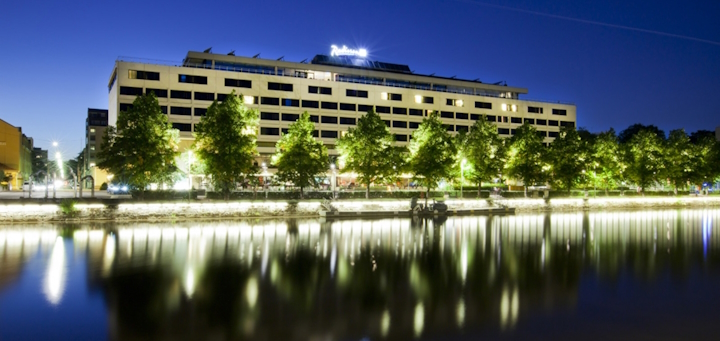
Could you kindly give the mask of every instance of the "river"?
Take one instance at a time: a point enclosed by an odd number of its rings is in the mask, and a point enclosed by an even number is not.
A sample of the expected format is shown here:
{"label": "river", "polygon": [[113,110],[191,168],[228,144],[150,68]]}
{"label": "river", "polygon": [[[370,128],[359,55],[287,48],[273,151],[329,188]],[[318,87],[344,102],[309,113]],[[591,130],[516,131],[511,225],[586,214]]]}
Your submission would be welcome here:
{"label": "river", "polygon": [[323,221],[318,219],[267,219],[150,223],[34,224],[0,226],[0,340],[406,340],[537,339],[715,339],[720,328],[720,236],[712,228],[720,223],[720,210],[666,210],[658,211],[553,213],[515,216]]}

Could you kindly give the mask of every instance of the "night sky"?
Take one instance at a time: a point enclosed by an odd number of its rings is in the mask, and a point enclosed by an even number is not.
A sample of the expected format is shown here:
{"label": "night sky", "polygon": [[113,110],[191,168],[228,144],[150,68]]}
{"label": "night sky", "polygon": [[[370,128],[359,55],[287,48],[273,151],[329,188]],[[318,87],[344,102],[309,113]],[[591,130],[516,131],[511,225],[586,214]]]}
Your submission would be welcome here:
{"label": "night sky", "polygon": [[578,125],[597,132],[612,127],[619,131],[634,123],[654,124],[666,131],[683,127],[689,132],[701,129],[713,130],[720,122],[720,2],[716,0],[700,1],[619,1],[549,0],[361,1],[134,1],[3,1],[0,16],[0,118],[22,128],[41,148],[48,148],[53,140],[60,140],[62,149],[74,157],[82,149],[87,108],[108,108],[107,84],[116,58],[123,56],[180,62],[188,50],[201,51],[211,46],[214,52],[250,56],[261,53],[260,57],[298,61],[328,52],[331,44],[368,48],[371,59],[408,65],[417,73],[479,80],[490,83],[506,81],[508,85],[529,88],[527,99],[557,100],[577,104]]}

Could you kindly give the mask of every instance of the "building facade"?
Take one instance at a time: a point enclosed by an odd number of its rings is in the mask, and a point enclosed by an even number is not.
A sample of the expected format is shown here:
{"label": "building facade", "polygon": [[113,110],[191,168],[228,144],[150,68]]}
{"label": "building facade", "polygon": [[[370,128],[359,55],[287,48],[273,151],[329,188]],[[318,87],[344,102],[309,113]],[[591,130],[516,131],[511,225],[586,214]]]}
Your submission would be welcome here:
{"label": "building facade", "polygon": [[[107,182],[107,172],[96,167],[97,162],[97,153],[100,151],[105,131],[108,125],[108,110],[104,109],[95,109],[89,108],[87,113],[86,124],[86,132],[84,154],[84,174],[92,176],[95,181],[95,188],[99,188],[103,182]],[[84,181],[85,188],[91,187],[91,181]]]}
{"label": "building facade", "polygon": [[32,163],[33,139],[26,136],[20,127],[16,127],[0,119],[0,169],[12,177],[8,184],[8,188],[14,190],[22,190],[23,182],[28,181],[32,175]]}
{"label": "building facade", "polygon": [[36,180],[39,179],[44,179],[45,175],[41,172],[47,172],[48,156],[48,151],[38,147],[34,147],[32,153],[32,173]]}
{"label": "building facade", "polygon": [[115,126],[119,112],[130,108],[135,97],[145,93],[154,92],[173,126],[180,131],[182,147],[192,144],[194,126],[202,119],[213,100],[221,101],[232,91],[243,95],[247,106],[260,112],[260,130],[258,134],[258,151],[266,158],[275,152],[275,143],[302,112],[308,111],[316,124],[317,138],[327,145],[331,155],[336,154],[335,147],[336,139],[356,124],[359,117],[372,108],[381,115],[399,144],[408,144],[412,133],[429,113],[437,111],[450,132],[456,133],[470,128],[481,115],[496,124],[500,136],[510,137],[523,122],[530,122],[544,137],[545,144],[553,141],[562,126],[576,127],[576,106],[571,104],[520,99],[528,89],[477,81],[416,74],[406,65],[370,61],[362,56],[340,55],[334,51],[331,55],[318,55],[309,63],[274,60],[190,51],[180,65],[166,65],[150,62],[127,60],[117,60],[108,85],[109,92],[108,123]]}

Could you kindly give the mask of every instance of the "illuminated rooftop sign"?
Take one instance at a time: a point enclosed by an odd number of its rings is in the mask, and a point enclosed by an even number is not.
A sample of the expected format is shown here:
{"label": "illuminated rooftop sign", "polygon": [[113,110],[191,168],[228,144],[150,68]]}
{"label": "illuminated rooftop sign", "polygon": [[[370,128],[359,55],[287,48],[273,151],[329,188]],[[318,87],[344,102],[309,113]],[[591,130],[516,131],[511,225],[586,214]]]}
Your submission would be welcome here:
{"label": "illuminated rooftop sign", "polygon": [[331,56],[346,56],[367,57],[367,50],[365,49],[350,49],[346,47],[348,46],[343,45],[342,48],[339,48],[335,45],[331,45]]}

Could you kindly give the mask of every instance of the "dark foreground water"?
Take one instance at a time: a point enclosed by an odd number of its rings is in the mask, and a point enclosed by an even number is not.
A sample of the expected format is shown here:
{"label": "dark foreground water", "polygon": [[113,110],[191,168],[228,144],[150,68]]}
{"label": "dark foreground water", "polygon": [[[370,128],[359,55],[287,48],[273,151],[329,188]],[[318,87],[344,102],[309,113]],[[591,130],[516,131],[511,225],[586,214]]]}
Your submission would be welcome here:
{"label": "dark foreground water", "polygon": [[255,339],[262,340],[497,339],[631,339],[719,340],[720,336],[720,238],[713,227],[720,223],[719,210],[665,211],[523,215],[504,217],[464,217],[435,220],[400,219],[327,222],[316,220],[273,220],[61,226],[31,225],[0,227],[0,340],[198,340]]}

